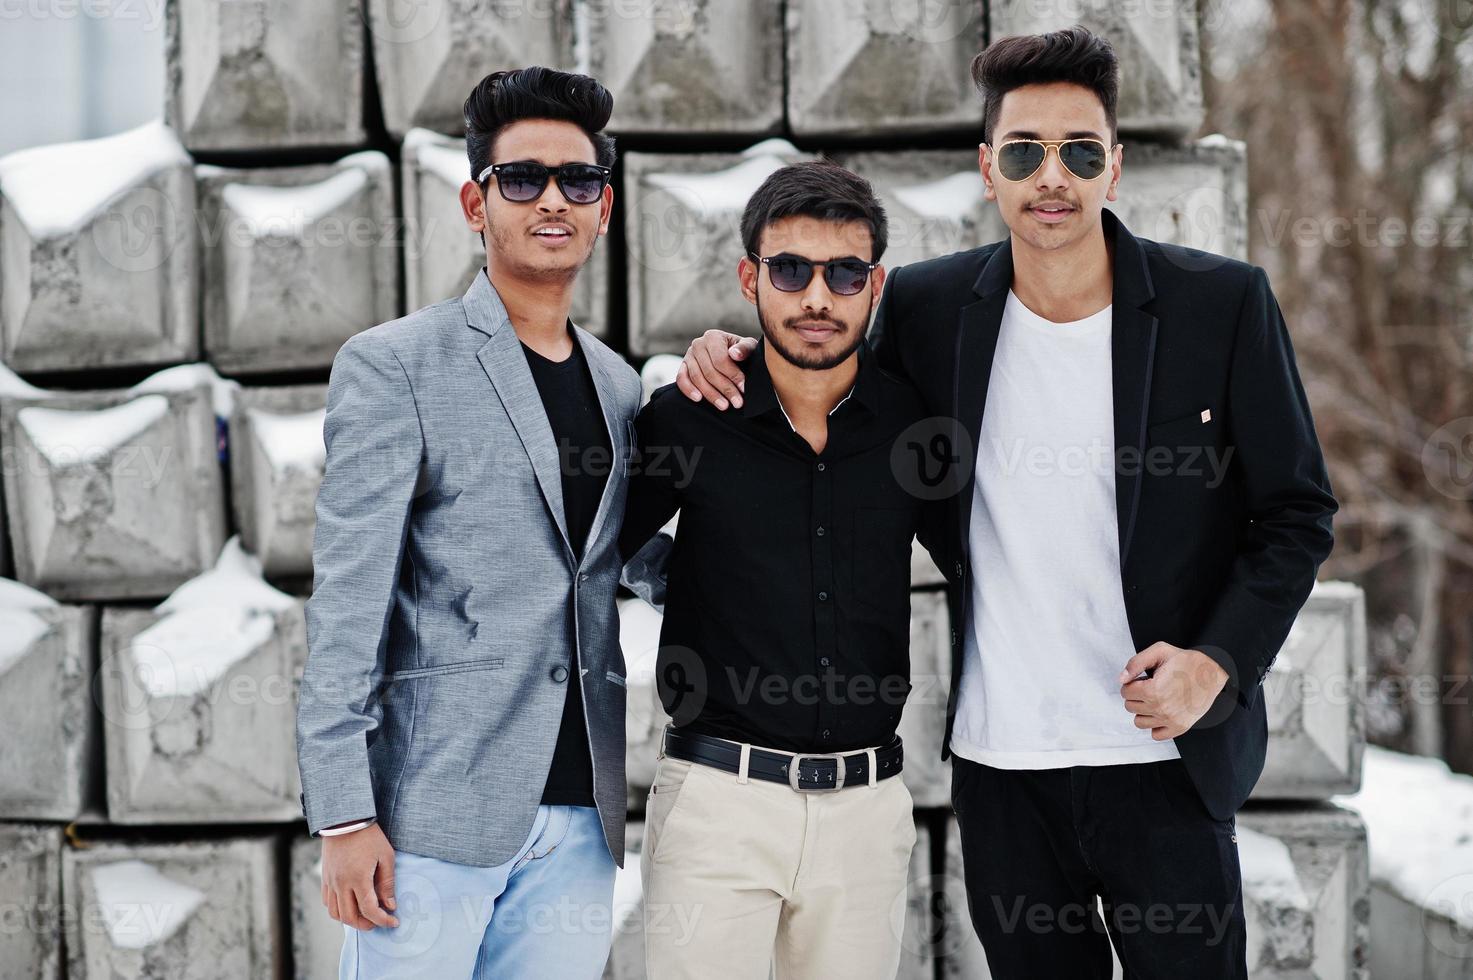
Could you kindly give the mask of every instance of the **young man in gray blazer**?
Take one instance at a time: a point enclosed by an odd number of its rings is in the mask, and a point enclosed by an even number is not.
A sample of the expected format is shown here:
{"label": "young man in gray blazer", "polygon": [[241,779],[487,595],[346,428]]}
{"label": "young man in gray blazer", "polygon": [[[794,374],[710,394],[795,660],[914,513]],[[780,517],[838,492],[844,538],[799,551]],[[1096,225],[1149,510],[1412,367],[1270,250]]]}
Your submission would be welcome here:
{"label": "young man in gray blazer", "polygon": [[324,431],[328,462],[317,502],[313,593],[306,610],[310,654],[302,681],[297,738],[309,832],[323,837],[323,902],[345,930],[341,977],[598,977],[608,956],[614,867],[623,863],[626,796],[624,765],[625,682],[615,598],[621,567],[616,541],[625,498],[631,426],[640,398],[639,378],[621,358],[569,320],[576,276],[611,219],[613,140],[603,134],[613,97],[593,78],[533,67],[485,77],[464,103],[470,176],[459,194],[469,228],[485,242],[487,264],[461,296],[360,333],[343,345],[332,366]]}

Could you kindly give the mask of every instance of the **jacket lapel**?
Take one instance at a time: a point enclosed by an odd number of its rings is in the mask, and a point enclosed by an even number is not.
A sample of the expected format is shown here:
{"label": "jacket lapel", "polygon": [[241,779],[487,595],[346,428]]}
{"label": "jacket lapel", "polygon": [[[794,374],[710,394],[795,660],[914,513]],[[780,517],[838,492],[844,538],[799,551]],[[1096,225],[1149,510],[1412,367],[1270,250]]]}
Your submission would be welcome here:
{"label": "jacket lapel", "polygon": [[571,550],[567,532],[556,443],[526,358],[504,307],[491,284],[483,267],[464,295],[463,300],[468,326],[489,336],[476,355],[510,419],[531,462],[538,485],[569,554]]}
{"label": "jacket lapel", "polygon": [[1142,245],[1108,208],[1103,215],[1105,232],[1114,242],[1112,333],[1112,374],[1116,460],[1115,483],[1121,572],[1123,577],[1138,513],[1141,475],[1144,465],[1146,427],[1158,324],[1156,315],[1144,308],[1152,303],[1155,294]]}
{"label": "jacket lapel", "polygon": [[955,418],[961,421],[971,453],[961,454],[963,462],[972,468],[961,491],[954,496],[963,554],[969,553],[970,539],[969,529],[974,490],[975,466],[991,371],[1007,295],[1012,279],[1011,240],[1004,240],[991,255],[973,287],[978,298],[960,308],[954,361],[956,373],[953,381]]}
{"label": "jacket lapel", "polygon": [[575,326],[574,334],[583,351],[597,392],[611,447],[610,467],[595,516],[587,535],[583,551],[584,558],[590,554],[606,519],[615,487],[615,481],[623,475],[620,463],[620,442],[619,433],[623,420],[620,414],[616,388],[596,347],[596,340],[584,330]]}

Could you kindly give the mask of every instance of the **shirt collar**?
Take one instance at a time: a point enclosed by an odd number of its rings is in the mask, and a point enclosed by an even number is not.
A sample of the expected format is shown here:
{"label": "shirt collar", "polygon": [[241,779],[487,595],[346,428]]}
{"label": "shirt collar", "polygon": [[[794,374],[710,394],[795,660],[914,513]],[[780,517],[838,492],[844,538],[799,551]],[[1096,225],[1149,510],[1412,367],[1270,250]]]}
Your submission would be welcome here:
{"label": "shirt collar", "polygon": [[[746,362],[746,378],[743,409],[744,416],[755,417],[776,410],[782,414],[790,428],[795,429],[773,386],[765,361],[766,339],[762,338]],[[839,407],[850,401],[872,413],[876,412],[877,380],[874,376],[878,368],[872,363],[873,359],[867,340],[860,345],[858,373],[851,389],[828,413],[831,418]]]}

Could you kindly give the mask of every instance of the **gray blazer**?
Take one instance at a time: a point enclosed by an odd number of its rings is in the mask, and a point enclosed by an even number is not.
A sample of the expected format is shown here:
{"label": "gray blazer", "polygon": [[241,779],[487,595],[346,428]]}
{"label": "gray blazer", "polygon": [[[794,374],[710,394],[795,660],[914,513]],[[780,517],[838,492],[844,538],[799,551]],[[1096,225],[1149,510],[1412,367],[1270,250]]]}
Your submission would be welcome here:
{"label": "gray blazer", "polygon": [[512,858],[530,831],[553,756],[573,657],[579,669],[594,770],[594,793],[610,853],[622,868],[627,797],[624,770],[626,685],[615,598],[621,570],[616,539],[624,510],[632,432],[641,390],[636,372],[581,327],[575,330],[596,385],[615,456],[580,564],[567,541],[557,448],[529,367],[505,309],[483,270],[464,294],[355,335],[337,352],[331,372],[325,420],[326,470],[316,503],[314,591],[305,608],[309,654],[301,686],[297,733],[303,809],[312,835],[329,826],[375,815],[393,847],[466,865],[493,866]]}

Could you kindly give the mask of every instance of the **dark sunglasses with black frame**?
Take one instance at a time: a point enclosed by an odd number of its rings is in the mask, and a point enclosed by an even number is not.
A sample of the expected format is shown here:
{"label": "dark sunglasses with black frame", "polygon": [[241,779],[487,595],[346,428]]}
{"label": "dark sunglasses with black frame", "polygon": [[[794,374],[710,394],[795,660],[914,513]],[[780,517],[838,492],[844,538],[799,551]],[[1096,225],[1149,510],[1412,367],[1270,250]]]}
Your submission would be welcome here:
{"label": "dark sunglasses with black frame", "polygon": [[506,163],[489,165],[477,176],[476,184],[481,184],[490,176],[495,175],[500,194],[505,200],[515,203],[527,203],[539,199],[544,192],[550,178],[554,177],[563,196],[569,203],[583,205],[597,202],[610,179],[611,168],[585,163],[570,163],[550,168],[536,161],[515,161]]}
{"label": "dark sunglasses with black frame", "polygon": [[767,265],[770,280],[776,289],[786,292],[799,292],[807,288],[811,281],[815,267],[822,267],[825,282],[829,290],[836,295],[851,296],[863,290],[869,278],[870,272],[881,263],[867,262],[854,256],[849,256],[818,262],[790,253],[781,253],[763,258],[755,253],[747,253],[755,261]]}

